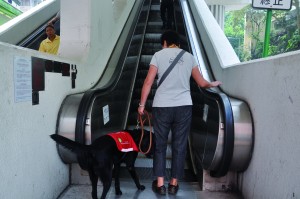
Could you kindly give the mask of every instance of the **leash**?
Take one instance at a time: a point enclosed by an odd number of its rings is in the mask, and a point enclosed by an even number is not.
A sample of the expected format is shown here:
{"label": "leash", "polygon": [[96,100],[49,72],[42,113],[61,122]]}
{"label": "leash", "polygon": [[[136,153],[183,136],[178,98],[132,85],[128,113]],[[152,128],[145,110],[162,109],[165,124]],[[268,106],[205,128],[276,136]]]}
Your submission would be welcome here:
{"label": "leash", "polygon": [[[142,133],[139,143],[139,151],[144,154],[150,153],[148,152],[150,151],[152,144],[152,127],[151,125],[149,113],[145,110],[144,109],[144,114],[146,117],[147,118],[143,119],[143,115],[138,114],[137,126],[136,126],[138,130],[139,127],[139,123],[142,131]],[[144,124],[147,120],[150,128],[150,140],[149,147],[146,152],[143,152],[141,148],[141,144],[143,139],[144,133]]]}

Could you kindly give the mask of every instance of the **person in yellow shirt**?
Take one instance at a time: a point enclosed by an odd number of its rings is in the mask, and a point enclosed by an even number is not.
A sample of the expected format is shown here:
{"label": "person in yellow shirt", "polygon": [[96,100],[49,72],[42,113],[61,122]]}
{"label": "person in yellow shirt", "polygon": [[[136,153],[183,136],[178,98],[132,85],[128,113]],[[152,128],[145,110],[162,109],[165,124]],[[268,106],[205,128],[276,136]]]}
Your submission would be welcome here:
{"label": "person in yellow shirt", "polygon": [[46,29],[46,32],[47,38],[42,41],[39,48],[39,51],[48,53],[56,55],[57,54],[60,43],[60,36],[59,36],[55,34],[55,30],[53,25],[47,25],[45,31]]}

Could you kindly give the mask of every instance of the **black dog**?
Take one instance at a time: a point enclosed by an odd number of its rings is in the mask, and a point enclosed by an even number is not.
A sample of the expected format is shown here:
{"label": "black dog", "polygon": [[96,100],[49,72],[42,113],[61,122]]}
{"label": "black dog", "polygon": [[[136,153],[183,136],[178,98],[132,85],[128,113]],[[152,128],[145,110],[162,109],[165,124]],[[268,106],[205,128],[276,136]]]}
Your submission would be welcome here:
{"label": "black dog", "polygon": [[[65,147],[75,153],[79,156],[84,159],[84,163],[80,165],[82,169],[87,170],[92,184],[92,198],[97,199],[97,183],[99,178],[103,184],[103,191],[100,199],[105,199],[106,196],[110,188],[112,181],[113,169],[114,167],[115,181],[115,189],[116,195],[121,195],[122,193],[120,189],[119,172],[121,163],[125,163],[126,167],[139,190],[144,190],[145,186],[141,185],[134,166],[138,153],[137,151],[123,152],[119,151],[116,143],[113,138],[109,135],[105,135],[100,137],[93,141],[92,145],[86,145],[75,142],[57,134],[50,135],[53,140],[54,140],[59,144]],[[142,133],[141,129],[136,129],[132,130],[124,130],[130,134],[137,147],[139,147],[139,144]],[[150,132],[145,130],[144,131],[144,135],[141,144],[141,151],[145,152],[149,149],[150,139]],[[146,156],[150,158],[153,154],[153,144],[154,140],[152,139],[151,147],[149,151]]]}

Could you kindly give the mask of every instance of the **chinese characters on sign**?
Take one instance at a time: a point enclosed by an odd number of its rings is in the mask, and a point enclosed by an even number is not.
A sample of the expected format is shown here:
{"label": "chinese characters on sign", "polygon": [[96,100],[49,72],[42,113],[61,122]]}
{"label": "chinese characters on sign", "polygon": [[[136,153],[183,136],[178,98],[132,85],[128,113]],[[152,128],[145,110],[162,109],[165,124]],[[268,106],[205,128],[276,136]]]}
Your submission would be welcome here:
{"label": "chinese characters on sign", "polygon": [[267,9],[287,10],[290,10],[292,6],[292,0],[252,0],[252,5],[254,8]]}
{"label": "chinese characters on sign", "polygon": [[270,0],[261,0],[261,4],[264,5],[269,5],[270,4]]}
{"label": "chinese characters on sign", "polygon": [[[283,6],[283,5],[282,1],[284,0],[275,0],[273,5]],[[261,5],[270,5],[271,4],[270,0],[261,0]]]}

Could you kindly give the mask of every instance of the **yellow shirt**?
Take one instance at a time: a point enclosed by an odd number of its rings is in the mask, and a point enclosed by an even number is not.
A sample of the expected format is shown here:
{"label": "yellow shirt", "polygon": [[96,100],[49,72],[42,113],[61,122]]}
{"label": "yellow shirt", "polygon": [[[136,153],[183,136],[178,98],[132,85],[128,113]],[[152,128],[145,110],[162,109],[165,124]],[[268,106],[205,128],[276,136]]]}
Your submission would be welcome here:
{"label": "yellow shirt", "polygon": [[53,54],[57,54],[60,43],[60,36],[56,35],[55,39],[52,41],[47,38],[41,42],[39,49],[39,51],[48,53]]}

